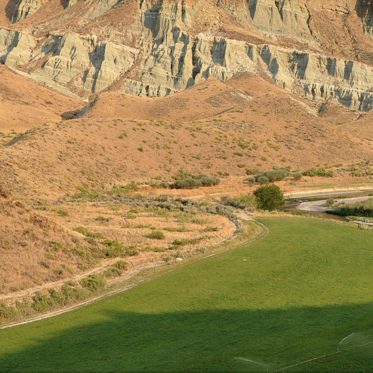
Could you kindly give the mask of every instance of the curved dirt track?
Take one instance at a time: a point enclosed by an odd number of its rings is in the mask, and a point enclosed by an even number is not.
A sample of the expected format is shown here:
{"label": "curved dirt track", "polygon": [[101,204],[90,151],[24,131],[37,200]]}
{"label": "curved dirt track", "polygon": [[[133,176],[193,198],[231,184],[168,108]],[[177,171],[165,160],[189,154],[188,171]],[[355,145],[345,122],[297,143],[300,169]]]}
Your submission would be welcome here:
{"label": "curved dirt track", "polygon": [[[75,310],[104,298],[127,291],[143,283],[149,282],[157,278],[173,272],[190,265],[230,251],[239,249],[249,244],[255,243],[265,238],[269,233],[269,229],[263,224],[251,218],[252,217],[244,212],[238,212],[234,215],[244,220],[254,222],[257,226],[261,228],[261,232],[252,239],[238,246],[232,248],[228,250],[211,254],[199,259],[187,263],[181,267],[178,266],[154,276],[152,276],[135,284],[128,285],[121,288],[110,291],[81,303],[77,304],[61,309],[20,321],[12,322],[0,327],[0,330],[22,325],[42,320],[63,314]],[[132,276],[146,269],[155,267],[163,264],[152,264],[138,269],[137,273],[132,273]],[[237,235],[233,235],[230,239],[234,238]],[[96,269],[91,272],[99,271]]]}
{"label": "curved dirt track", "polygon": [[[326,211],[331,209],[330,207],[326,207],[325,204],[327,200],[323,198],[323,200],[304,202],[301,203],[297,208],[297,209],[302,211],[319,212],[326,212]],[[350,198],[336,199],[337,203],[342,203],[340,202],[349,203],[353,203],[367,200],[372,198],[371,196],[368,196],[364,197],[356,197]]]}

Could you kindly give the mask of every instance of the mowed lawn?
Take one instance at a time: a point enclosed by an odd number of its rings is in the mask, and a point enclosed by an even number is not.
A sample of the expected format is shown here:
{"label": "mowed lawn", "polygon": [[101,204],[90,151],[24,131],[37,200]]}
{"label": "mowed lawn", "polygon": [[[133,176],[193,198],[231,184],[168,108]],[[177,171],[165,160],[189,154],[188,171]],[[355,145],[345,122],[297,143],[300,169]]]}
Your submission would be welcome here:
{"label": "mowed lawn", "polygon": [[[147,372],[167,371],[174,372],[227,371],[263,372],[276,370],[318,356],[335,353],[341,340],[350,335],[340,346],[340,350],[352,349],[282,371],[286,372],[373,371],[373,343],[357,348],[353,347],[373,341],[373,232],[325,221],[302,218],[273,218],[262,220],[271,233],[261,241],[240,249],[198,262],[128,291],[72,312],[46,320],[8,329],[0,330],[0,371],[19,372],[33,371],[38,372],[110,371]],[[236,357],[267,365],[263,366]]]}

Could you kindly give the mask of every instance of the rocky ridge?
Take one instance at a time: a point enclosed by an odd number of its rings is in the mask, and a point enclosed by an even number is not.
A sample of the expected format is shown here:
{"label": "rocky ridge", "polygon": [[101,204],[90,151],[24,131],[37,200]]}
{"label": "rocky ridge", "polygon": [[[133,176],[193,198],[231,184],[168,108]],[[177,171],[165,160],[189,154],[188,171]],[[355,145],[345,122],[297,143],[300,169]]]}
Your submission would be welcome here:
{"label": "rocky ridge", "polygon": [[[373,6],[365,0],[335,1],[268,0],[204,1],[200,0],[166,1],[144,0],[138,1],[96,0],[84,2],[75,0],[59,3],[54,1],[19,0],[9,18],[9,24],[0,27],[0,61],[13,69],[20,70],[39,82],[67,89],[86,99],[92,93],[110,90],[142,96],[163,96],[181,91],[211,77],[226,81],[240,72],[248,72],[271,80],[282,88],[312,100],[334,100],[351,109],[366,111],[372,110],[373,98],[371,91],[373,56],[367,47],[373,46],[372,15]],[[330,30],[330,22],[333,22],[335,36]],[[51,7],[56,9],[51,15]]]}

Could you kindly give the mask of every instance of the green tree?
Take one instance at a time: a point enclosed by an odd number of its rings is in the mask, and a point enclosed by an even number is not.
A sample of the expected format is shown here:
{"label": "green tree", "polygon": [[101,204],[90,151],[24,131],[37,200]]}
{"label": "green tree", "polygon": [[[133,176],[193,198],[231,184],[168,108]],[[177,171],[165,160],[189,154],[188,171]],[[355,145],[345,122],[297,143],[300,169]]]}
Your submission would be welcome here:
{"label": "green tree", "polygon": [[278,186],[274,184],[266,185],[257,188],[254,192],[254,194],[257,206],[259,209],[271,211],[279,208],[285,204],[285,201],[283,197],[283,194]]}

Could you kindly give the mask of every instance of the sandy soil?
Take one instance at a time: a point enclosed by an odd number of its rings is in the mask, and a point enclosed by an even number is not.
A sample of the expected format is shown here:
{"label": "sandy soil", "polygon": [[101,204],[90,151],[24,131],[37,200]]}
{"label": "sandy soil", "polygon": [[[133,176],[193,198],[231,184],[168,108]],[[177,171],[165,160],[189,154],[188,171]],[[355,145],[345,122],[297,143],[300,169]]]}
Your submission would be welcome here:
{"label": "sandy soil", "polygon": [[[325,204],[327,200],[318,200],[320,201],[316,201],[302,202],[297,208],[298,210],[305,211],[321,212],[325,212],[331,209],[331,207],[326,207]],[[367,200],[373,198],[371,197],[356,197],[352,198],[348,198],[336,199],[336,205],[340,204],[338,203],[343,203],[347,204],[354,203]]]}

